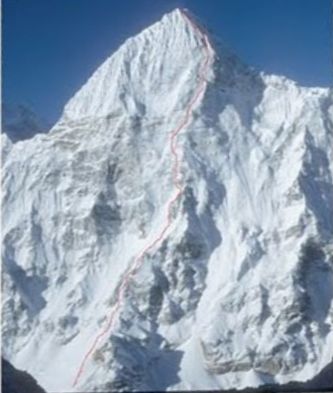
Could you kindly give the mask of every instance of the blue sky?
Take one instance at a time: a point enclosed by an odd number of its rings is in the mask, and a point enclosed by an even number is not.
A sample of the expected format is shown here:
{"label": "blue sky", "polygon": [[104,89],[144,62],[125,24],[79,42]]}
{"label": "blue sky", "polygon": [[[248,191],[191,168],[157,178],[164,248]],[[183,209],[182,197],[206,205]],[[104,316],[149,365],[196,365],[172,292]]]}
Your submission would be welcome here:
{"label": "blue sky", "polygon": [[59,117],[66,102],[104,60],[127,38],[140,32],[143,28],[160,19],[163,14],[177,7],[187,7],[195,14],[247,63],[266,72],[283,74],[307,86],[328,86],[332,84],[332,41],[331,0],[3,0],[3,100],[12,103],[26,103],[45,119],[54,122]]}

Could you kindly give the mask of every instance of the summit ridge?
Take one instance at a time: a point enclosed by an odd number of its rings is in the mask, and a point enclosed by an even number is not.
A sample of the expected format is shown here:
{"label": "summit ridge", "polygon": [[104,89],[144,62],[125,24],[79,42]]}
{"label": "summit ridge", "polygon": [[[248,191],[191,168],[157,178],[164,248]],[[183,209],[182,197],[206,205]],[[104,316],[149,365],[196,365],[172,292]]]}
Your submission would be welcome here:
{"label": "summit ridge", "polygon": [[[73,119],[80,117],[93,117],[117,115],[125,111],[133,114],[158,116],[166,111],[176,109],[168,107],[168,99],[169,87],[174,84],[180,87],[184,94],[190,95],[186,88],[187,80],[195,74],[195,68],[199,66],[201,56],[202,44],[189,20],[181,10],[177,9],[166,15],[162,19],[133,38],[129,39],[120,47],[118,51],[106,60],[65,107],[64,116]],[[174,94],[178,93],[175,89],[171,89]],[[194,67],[186,67],[187,63]],[[162,105],[165,100],[166,105]]]}

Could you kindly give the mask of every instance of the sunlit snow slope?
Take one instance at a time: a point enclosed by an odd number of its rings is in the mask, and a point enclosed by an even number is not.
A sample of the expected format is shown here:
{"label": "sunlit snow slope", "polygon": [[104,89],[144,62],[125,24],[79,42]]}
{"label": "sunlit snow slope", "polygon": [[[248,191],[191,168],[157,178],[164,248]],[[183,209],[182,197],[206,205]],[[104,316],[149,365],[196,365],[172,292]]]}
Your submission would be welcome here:
{"label": "sunlit snow slope", "polygon": [[[29,371],[48,391],[169,390],[232,388],[310,379],[326,366],[333,357],[333,216],[332,149],[333,109],[332,90],[302,87],[283,77],[266,75],[250,69],[213,37],[209,37],[209,61],[200,98],[190,109],[189,120],[176,137],[182,192],[172,210],[171,225],[162,241],[146,253],[124,288],[123,284],[138,254],[152,243],[165,224],[167,206],[174,193],[174,157],[170,148],[170,135],[181,123],[201,83],[203,62],[207,60],[206,32],[181,11],[176,10],[126,43],[105,62],[67,104],[62,117],[49,133],[13,145],[3,136],[4,159],[3,200],[3,355],[17,367]],[[83,360],[100,332],[104,332],[115,307],[117,311],[115,321],[91,352],[75,385],[73,384]],[[119,307],[119,290],[123,292]]]}

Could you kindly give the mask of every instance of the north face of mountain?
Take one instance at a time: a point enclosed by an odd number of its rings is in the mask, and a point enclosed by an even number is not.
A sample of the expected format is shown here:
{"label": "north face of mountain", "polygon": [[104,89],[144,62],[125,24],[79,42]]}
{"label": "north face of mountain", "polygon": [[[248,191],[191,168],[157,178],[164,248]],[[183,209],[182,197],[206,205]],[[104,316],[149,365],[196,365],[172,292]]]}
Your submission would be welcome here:
{"label": "north face of mountain", "polygon": [[[176,9],[160,21],[124,43],[93,75],[66,105],[62,117],[49,133],[16,144],[4,139],[3,204],[3,353],[15,366],[28,371],[49,391],[143,391],[227,389],[310,380],[328,365],[333,356],[333,249],[332,245],[333,217],[332,151],[333,107],[332,90],[302,87],[284,77],[255,72],[222,45],[212,40],[191,15]],[[169,217],[171,224],[162,240],[144,254],[142,264],[132,267],[139,253],[156,239]],[[182,192],[169,213],[167,207],[175,194],[175,149]],[[177,137],[170,143],[173,133],[178,129]]]}

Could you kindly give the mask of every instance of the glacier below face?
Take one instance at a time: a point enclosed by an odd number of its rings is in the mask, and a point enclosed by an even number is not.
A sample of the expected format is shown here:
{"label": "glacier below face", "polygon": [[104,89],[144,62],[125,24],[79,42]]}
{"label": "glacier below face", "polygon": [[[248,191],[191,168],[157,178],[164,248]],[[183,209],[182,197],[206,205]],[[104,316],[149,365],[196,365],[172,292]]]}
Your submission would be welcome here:
{"label": "glacier below face", "polygon": [[[333,216],[332,151],[333,102],[331,89],[301,87],[286,78],[257,72],[246,66],[218,40],[210,37],[215,56],[206,75],[205,91],[191,113],[191,120],[177,137],[183,192],[172,212],[172,225],[165,239],[154,249],[145,254],[143,263],[131,276],[119,307],[116,300],[125,277],[138,253],[153,240],[165,221],[166,206],[174,191],[169,135],[179,124],[196,90],[204,53],[204,43],[194,26],[178,9],[137,36],[130,39],[102,65],[68,103],[61,118],[48,134],[13,144],[3,134],[3,353],[15,366],[30,372],[47,391],[173,390],[237,388],[311,379],[332,360],[333,352],[333,250],[332,246]],[[114,307],[118,309],[116,321],[87,360],[77,386],[73,387],[73,381],[83,360],[96,337],[104,328]]]}

